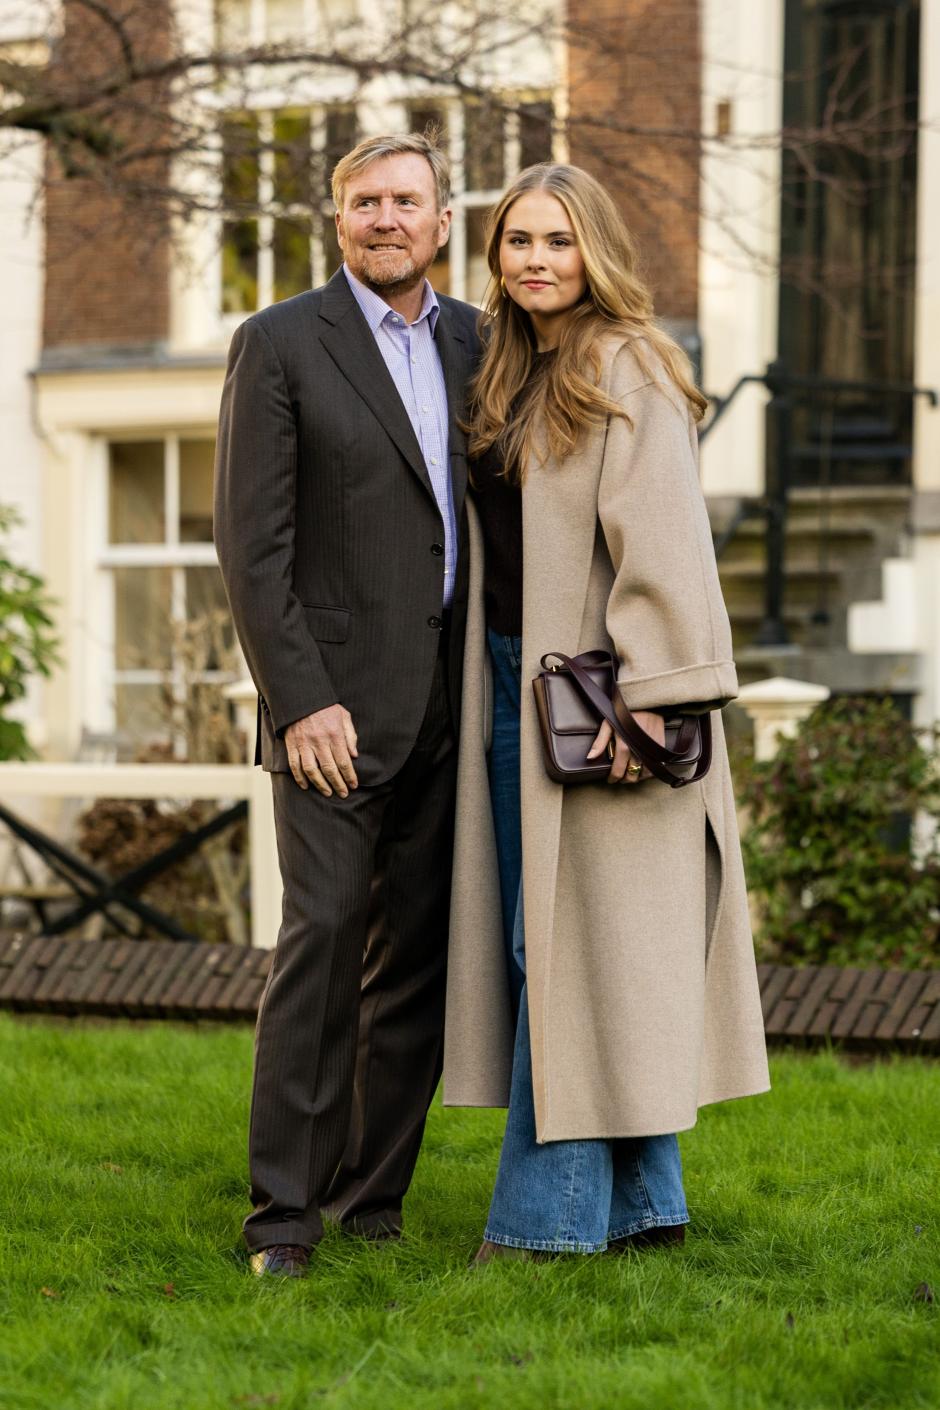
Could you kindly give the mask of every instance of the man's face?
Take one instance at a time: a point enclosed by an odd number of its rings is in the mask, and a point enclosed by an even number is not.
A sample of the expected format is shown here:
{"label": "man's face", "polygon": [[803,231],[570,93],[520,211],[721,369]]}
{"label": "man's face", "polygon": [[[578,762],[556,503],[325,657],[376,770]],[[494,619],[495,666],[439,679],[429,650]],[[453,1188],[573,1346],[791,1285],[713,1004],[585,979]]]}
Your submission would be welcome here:
{"label": "man's face", "polygon": [[430,163],[420,154],[408,153],[379,158],[349,180],[344,191],[343,206],[336,216],[339,242],[352,274],[376,291],[411,288],[420,281],[449,236],[451,209],[438,210],[436,186]]}

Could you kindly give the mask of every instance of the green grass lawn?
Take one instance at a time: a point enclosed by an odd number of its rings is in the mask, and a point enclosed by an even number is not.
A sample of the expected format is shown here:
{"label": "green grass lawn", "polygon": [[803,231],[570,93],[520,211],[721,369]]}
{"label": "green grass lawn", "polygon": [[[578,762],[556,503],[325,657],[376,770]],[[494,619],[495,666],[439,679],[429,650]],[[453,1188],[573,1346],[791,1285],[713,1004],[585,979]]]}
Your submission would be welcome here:
{"label": "green grass lawn", "polygon": [[642,1256],[570,1258],[543,1265],[500,1264],[472,1273],[465,1264],[480,1240],[503,1122],[500,1113],[434,1111],[406,1214],[407,1240],[381,1248],[331,1232],[306,1282],[259,1283],[248,1276],[238,1235],[246,1194],[245,1140],[252,1039],[247,1029],[46,1026],[1,1018],[2,1255],[0,1405],[21,1410],[81,1407],[206,1410],[242,1406],[529,1410],[687,1410],[740,1407],[845,1407],[940,1407],[940,1308],[918,1286],[940,1287],[938,1261],[938,1069],[924,1059],[851,1067],[829,1055],[776,1057],[773,1095],[705,1110],[696,1130],[682,1137],[692,1227],[684,1250]]}

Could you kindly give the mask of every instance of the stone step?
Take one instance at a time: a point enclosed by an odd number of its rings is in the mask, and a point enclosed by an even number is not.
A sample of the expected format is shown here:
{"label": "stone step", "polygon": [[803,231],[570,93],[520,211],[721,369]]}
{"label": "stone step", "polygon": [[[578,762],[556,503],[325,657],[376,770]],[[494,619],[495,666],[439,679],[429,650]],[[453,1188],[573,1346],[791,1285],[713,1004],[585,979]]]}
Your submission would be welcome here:
{"label": "stone step", "polygon": [[[788,556],[786,562],[786,574],[788,586],[791,581],[817,581],[821,578],[831,581],[838,581],[842,575],[842,569],[840,565],[831,561],[823,568],[817,559],[792,559]],[[723,584],[734,581],[763,583],[765,572],[765,565],[763,559],[741,559],[726,564],[722,559],[719,569]]]}

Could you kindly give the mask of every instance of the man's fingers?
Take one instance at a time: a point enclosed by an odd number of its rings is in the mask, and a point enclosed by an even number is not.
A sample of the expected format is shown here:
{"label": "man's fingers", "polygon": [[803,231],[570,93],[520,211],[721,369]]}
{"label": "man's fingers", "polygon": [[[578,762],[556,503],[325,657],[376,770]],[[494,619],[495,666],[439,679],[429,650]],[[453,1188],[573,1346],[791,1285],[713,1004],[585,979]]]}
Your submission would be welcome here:
{"label": "man's fingers", "polygon": [[320,769],[331,787],[344,799],[348,795],[349,789],[357,787],[358,780],[347,749],[343,735],[336,734],[320,738],[313,744],[313,751]]}
{"label": "man's fingers", "polygon": [[308,746],[303,751],[301,757],[304,772],[309,780],[322,795],[327,797],[332,796],[332,790],[313,750]]}
{"label": "man's fingers", "polygon": [[348,788],[342,776],[332,753],[318,757],[319,766],[324,777],[332,790],[336,792],[342,798],[348,797]]}
{"label": "man's fingers", "polygon": [[349,790],[358,787],[358,779],[351,759],[358,757],[357,735],[349,712],[338,703],[290,723],[285,733],[290,769],[298,785],[305,789],[310,781],[327,798],[335,791],[341,798],[347,797]]}
{"label": "man's fingers", "polygon": [[290,769],[295,781],[301,789],[307,790],[309,786],[300,758],[299,752],[291,749],[288,753],[288,760]]}
{"label": "man's fingers", "polygon": [[345,786],[354,790],[358,785],[358,779],[353,764],[346,746],[345,741],[333,744],[333,758]]}
{"label": "man's fingers", "polygon": [[327,784],[328,792],[338,792],[341,798],[347,797],[348,789],[342,780],[342,775],[333,756],[333,751],[327,744],[316,751],[316,764],[320,767],[320,772]]}

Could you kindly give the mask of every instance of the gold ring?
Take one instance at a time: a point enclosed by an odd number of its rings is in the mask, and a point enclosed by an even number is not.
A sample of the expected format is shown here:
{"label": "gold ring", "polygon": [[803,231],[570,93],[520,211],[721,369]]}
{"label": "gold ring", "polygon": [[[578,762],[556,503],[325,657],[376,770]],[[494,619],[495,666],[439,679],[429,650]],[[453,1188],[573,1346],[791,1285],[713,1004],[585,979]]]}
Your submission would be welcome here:
{"label": "gold ring", "polygon": [[642,772],[642,764],[632,762],[627,769],[627,774],[632,777],[638,777]]}

